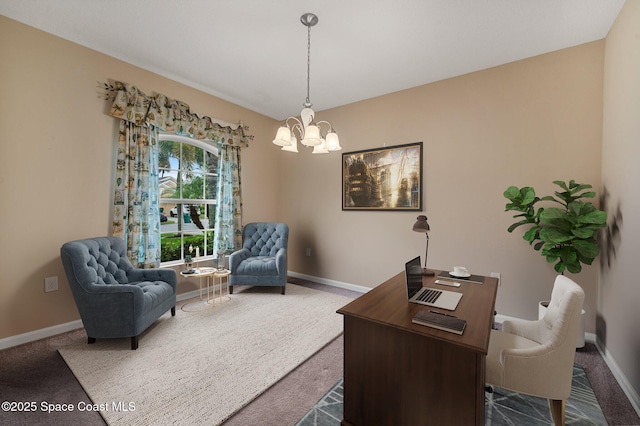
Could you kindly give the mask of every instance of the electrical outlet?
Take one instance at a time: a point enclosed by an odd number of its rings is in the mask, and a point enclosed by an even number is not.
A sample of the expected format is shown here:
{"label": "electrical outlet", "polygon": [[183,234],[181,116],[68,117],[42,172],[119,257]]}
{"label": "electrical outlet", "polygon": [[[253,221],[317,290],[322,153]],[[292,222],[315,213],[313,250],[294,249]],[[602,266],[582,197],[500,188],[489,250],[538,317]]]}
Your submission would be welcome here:
{"label": "electrical outlet", "polygon": [[57,291],[58,289],[58,278],[59,277],[56,276],[52,277],[46,277],[44,281],[45,281],[45,286],[44,291],[46,292],[50,292]]}
{"label": "electrical outlet", "polygon": [[491,273],[491,277],[494,277],[498,279],[498,285],[500,286],[502,284],[501,279],[501,273],[493,272]]}
{"label": "electrical outlet", "polygon": [[311,256],[311,248],[307,248],[306,251],[306,256],[309,257]]}

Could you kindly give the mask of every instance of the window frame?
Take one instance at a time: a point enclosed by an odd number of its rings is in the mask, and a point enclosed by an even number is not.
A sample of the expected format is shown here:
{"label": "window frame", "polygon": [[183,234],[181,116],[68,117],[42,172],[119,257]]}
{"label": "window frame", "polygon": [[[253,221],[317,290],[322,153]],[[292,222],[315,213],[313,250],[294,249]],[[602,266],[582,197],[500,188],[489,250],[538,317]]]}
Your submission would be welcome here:
{"label": "window frame", "polygon": [[[187,136],[164,132],[160,132],[158,138],[159,142],[164,141],[176,142],[191,145],[201,149],[215,156],[220,160],[219,151],[217,147],[210,143]],[[160,204],[175,203],[177,207],[189,204],[206,205],[210,205],[214,207],[214,212],[217,207],[217,199],[205,198],[203,193],[203,199],[195,199],[199,202],[194,203],[194,199],[181,198],[162,198],[159,192],[158,199]],[[181,253],[182,258],[163,262],[159,262],[161,267],[169,267],[184,264],[184,257],[187,253]],[[208,231],[212,231],[212,239],[215,234],[215,225],[209,224],[209,228],[197,230],[204,235]],[[194,235],[193,231],[180,230],[181,236],[181,247],[183,246],[185,235]],[[200,256],[200,261],[214,259],[213,253]],[[160,225],[160,238],[162,241],[162,222]],[[177,214],[178,220],[182,220],[181,215]],[[179,168],[177,172],[181,174],[183,169]],[[218,176],[217,170],[214,174],[217,179]],[[191,254],[195,259],[195,252]],[[159,164],[157,169],[160,170]],[[160,179],[160,174],[157,178]]]}

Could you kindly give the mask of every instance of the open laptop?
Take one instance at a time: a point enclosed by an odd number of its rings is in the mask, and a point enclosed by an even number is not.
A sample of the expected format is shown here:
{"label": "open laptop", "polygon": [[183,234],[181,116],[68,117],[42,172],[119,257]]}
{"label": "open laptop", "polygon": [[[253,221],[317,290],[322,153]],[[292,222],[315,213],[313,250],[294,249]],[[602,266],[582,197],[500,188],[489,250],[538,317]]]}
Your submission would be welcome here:
{"label": "open laptop", "polygon": [[405,272],[407,291],[409,302],[450,310],[455,310],[459,302],[462,297],[461,293],[427,287],[423,287],[421,262],[420,255],[405,264]]}

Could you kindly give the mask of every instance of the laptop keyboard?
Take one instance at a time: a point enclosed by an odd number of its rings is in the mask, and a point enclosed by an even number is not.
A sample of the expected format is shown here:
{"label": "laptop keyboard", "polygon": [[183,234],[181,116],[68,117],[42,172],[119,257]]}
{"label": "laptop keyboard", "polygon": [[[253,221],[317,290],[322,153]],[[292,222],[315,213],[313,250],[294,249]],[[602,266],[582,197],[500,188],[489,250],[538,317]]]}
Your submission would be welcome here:
{"label": "laptop keyboard", "polygon": [[442,293],[441,291],[431,289],[427,289],[421,293],[416,299],[417,300],[428,303],[434,303],[439,297]]}

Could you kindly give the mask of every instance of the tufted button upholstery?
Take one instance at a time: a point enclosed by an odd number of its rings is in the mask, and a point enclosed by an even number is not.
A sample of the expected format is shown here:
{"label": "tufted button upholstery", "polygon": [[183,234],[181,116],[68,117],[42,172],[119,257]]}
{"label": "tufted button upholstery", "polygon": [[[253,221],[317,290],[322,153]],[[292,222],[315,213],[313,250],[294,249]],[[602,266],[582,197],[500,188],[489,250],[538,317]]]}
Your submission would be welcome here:
{"label": "tufted button upholstery", "polygon": [[245,227],[246,231],[243,238],[243,247],[250,251],[252,256],[264,256],[275,257],[278,251],[282,248],[287,248],[288,229],[276,223],[257,223],[255,224],[249,224]]}
{"label": "tufted button upholstery", "polygon": [[98,338],[132,337],[132,348],[137,348],[137,336],[169,309],[175,314],[177,278],[174,270],[166,269],[138,269],[133,267],[128,259],[124,241],[116,237],[99,237],[65,243],[61,249],[61,257],[75,302],[90,340]]}
{"label": "tufted button upholstery", "polygon": [[247,224],[243,229],[243,248],[230,256],[229,265],[231,272],[229,283],[231,291],[234,285],[281,286],[283,295],[287,277],[287,250],[289,230],[287,224],[276,222],[257,222]]}

